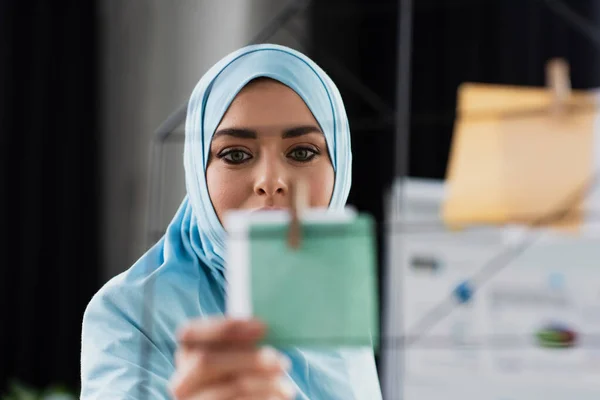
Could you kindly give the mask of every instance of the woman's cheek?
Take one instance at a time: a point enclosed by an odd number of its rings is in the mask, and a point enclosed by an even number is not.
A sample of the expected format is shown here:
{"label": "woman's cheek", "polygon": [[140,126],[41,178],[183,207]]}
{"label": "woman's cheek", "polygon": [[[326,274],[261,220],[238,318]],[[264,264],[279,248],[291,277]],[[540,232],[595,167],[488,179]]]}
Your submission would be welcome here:
{"label": "woman's cheek", "polygon": [[231,171],[220,168],[211,168],[210,165],[207,171],[207,184],[210,197],[218,217],[222,221],[223,214],[228,210],[241,208],[248,196],[247,192],[248,180],[244,174],[240,174],[239,171]]}
{"label": "woman's cheek", "polygon": [[324,165],[317,169],[315,174],[309,178],[310,186],[310,204],[314,207],[327,207],[329,204],[333,193],[334,181],[335,180],[333,168],[330,164],[328,165]]}

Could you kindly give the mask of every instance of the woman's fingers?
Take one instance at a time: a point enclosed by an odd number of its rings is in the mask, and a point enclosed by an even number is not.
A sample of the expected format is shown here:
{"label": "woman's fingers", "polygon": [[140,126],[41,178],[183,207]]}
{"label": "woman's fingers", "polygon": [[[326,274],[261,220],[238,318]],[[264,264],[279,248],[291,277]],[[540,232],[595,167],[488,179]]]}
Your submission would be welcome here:
{"label": "woman's fingers", "polygon": [[212,346],[214,347],[218,346],[243,345],[253,343],[259,340],[265,334],[265,327],[261,322],[254,320],[209,319],[200,319],[189,323],[177,334],[182,345],[194,347]]}
{"label": "woman's fingers", "polygon": [[192,350],[190,356],[183,356],[187,359],[179,367],[171,382],[172,392],[179,397],[185,397],[202,387],[219,382],[228,377],[251,374],[264,374],[279,375],[291,367],[289,359],[269,347],[258,350],[254,349],[242,350],[215,350],[207,349],[202,351],[198,350]]}
{"label": "woman's fingers", "polygon": [[258,321],[251,320],[247,321],[224,319],[203,319],[192,322],[179,332],[180,347],[176,355],[176,372],[171,380],[171,391],[176,399],[205,399],[209,400],[249,398],[256,397],[262,399],[291,399],[291,386],[281,383],[280,379],[284,372],[291,367],[291,363],[286,357],[269,347],[257,350],[256,345],[265,333],[265,326]]}
{"label": "woman's fingers", "polygon": [[295,389],[289,380],[276,376],[272,376],[261,374],[245,374],[238,377],[225,380],[206,387],[202,390],[188,397],[183,397],[182,400],[281,400],[292,400],[295,394]]}
{"label": "woman's fingers", "polygon": [[236,394],[236,398],[247,396],[251,397],[256,396],[262,399],[271,399],[272,397],[278,399],[292,399],[295,393],[294,387],[288,379],[283,378],[280,376],[270,376],[246,374],[240,377],[232,382],[235,390],[237,390]]}

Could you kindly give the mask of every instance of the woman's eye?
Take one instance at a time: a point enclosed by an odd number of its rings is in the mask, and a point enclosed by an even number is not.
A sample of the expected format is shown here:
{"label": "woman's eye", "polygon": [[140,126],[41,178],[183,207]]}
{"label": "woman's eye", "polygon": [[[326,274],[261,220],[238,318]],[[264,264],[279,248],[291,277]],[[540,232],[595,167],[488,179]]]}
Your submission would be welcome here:
{"label": "woman's eye", "polygon": [[243,162],[250,158],[251,158],[251,156],[245,152],[240,150],[232,150],[221,154],[220,158],[224,159],[226,162],[234,164],[238,164]]}
{"label": "woman's eye", "polygon": [[295,160],[296,161],[304,162],[309,161],[313,158],[314,158],[317,153],[313,150],[308,148],[297,148],[292,151],[289,156]]}

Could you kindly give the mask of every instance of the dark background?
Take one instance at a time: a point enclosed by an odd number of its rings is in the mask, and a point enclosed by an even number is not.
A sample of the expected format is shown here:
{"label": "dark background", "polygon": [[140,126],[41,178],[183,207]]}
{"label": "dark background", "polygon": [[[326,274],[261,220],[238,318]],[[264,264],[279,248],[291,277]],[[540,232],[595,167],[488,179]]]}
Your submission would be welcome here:
{"label": "dark background", "polygon": [[98,153],[100,137],[97,130],[96,33],[94,2],[73,0],[59,2],[35,1],[0,1],[0,224],[2,235],[0,243],[1,264],[0,287],[0,388],[5,389],[8,379],[18,379],[30,385],[44,385],[59,382],[75,387],[78,383],[80,334],[82,313],[94,290],[99,287],[99,266],[98,237],[99,217]]}
{"label": "dark background", "polygon": [[[95,1],[67,0],[60,2],[32,1],[0,1],[0,201],[1,251],[0,306],[0,394],[12,377],[37,387],[60,382],[76,389],[79,383],[80,324],[83,311],[92,294],[101,286],[100,216],[99,153],[101,141],[99,129],[98,27]],[[465,81],[535,85],[544,85],[544,63],[549,57],[562,56],[570,61],[574,88],[600,87],[600,56],[593,44],[548,10],[541,0],[416,0],[414,9],[409,174],[416,177],[444,178],[451,136],[457,85]],[[329,72],[340,88],[353,126],[354,182],[350,203],[383,219],[383,191],[393,180],[394,150],[394,124],[385,118],[395,107],[397,60],[397,6],[395,1],[355,0],[315,0],[310,7],[313,38],[311,56]],[[568,1],[578,13],[600,28],[600,2],[593,0]],[[373,108],[346,78],[348,71],[381,98],[379,106]]]}

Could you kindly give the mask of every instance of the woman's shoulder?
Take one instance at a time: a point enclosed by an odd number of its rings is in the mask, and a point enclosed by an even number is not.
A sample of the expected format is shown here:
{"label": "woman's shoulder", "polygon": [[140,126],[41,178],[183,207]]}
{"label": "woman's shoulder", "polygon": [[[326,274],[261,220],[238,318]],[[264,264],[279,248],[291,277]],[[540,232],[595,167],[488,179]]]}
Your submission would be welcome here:
{"label": "woman's shoulder", "polygon": [[186,320],[207,314],[220,313],[222,308],[222,300],[212,281],[199,264],[193,261],[187,262],[180,260],[165,260],[154,252],[149,251],[129,268],[107,281],[94,295],[89,302],[84,313],[84,324],[107,325],[116,319],[123,320],[137,329],[143,329],[143,325],[148,322],[148,315],[155,325],[157,321],[162,325],[174,329]]}

